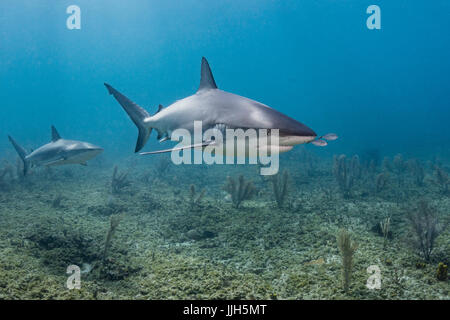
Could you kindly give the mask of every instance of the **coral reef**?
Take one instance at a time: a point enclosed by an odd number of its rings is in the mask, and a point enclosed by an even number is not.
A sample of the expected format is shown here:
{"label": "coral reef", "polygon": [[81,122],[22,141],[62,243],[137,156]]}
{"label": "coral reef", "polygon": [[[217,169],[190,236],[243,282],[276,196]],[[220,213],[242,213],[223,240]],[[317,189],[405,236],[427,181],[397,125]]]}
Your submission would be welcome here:
{"label": "coral reef", "polygon": [[[2,177],[8,188],[0,194],[0,299],[433,299],[448,300],[450,296],[448,281],[438,279],[450,261],[450,230],[446,227],[450,205],[444,182],[449,167],[446,158],[418,158],[401,156],[407,168],[401,172],[401,185],[392,161],[379,151],[346,158],[340,176],[352,175],[352,182],[346,196],[331,168],[337,163],[331,156],[318,155],[307,146],[280,156],[279,192],[283,192],[284,172],[288,172],[287,186],[289,193],[282,201],[282,206],[275,205],[272,179],[261,177],[256,166],[168,166],[162,175],[156,178],[159,158],[154,160],[130,157],[114,159],[126,174],[117,169],[115,178],[125,177],[130,184],[116,193],[111,192],[111,166],[103,163],[95,166],[58,168],[48,171],[44,168],[34,168],[26,178],[18,176],[15,171]],[[419,224],[426,225],[418,207],[409,208],[421,196],[432,213],[438,235],[434,237],[429,261],[425,261],[424,255],[419,248],[415,231],[406,214],[419,214]],[[74,264],[81,268],[81,290],[70,290],[65,287],[67,266]],[[366,286],[369,275],[366,268],[377,264],[382,276],[382,290],[369,290]],[[117,215],[121,215],[120,225],[111,227]],[[416,161],[423,170],[424,178],[417,174]],[[443,171],[437,174],[436,166]],[[409,247],[414,241],[414,251]]]}
{"label": "coral reef", "polygon": [[380,223],[380,229],[382,232],[384,240],[383,247],[386,248],[387,243],[390,233],[390,225],[391,219],[389,216],[382,221]]}
{"label": "coral reef", "polygon": [[395,173],[397,177],[398,185],[400,186],[403,184],[404,180],[404,174],[406,171],[408,167],[406,161],[404,161],[402,154],[398,154],[394,156],[393,163],[393,170]]}
{"label": "coral reef", "polygon": [[350,198],[352,195],[352,188],[354,187],[355,181],[361,177],[361,166],[357,155],[353,156],[351,160],[347,160],[346,155],[342,155],[338,156],[334,156],[333,167],[333,173],[340,190],[344,198]]}
{"label": "coral reef", "polygon": [[346,230],[342,229],[337,237],[337,241],[338,247],[340,251],[342,259],[342,279],[344,291],[348,292],[350,286],[353,268],[353,256],[359,245],[351,241],[349,233]]}
{"label": "coral reef", "polygon": [[119,215],[112,215],[110,218],[110,226],[107,233],[102,257],[102,260],[105,264],[108,252],[108,251],[110,247],[112,238],[123,216]]}
{"label": "coral reef", "polygon": [[14,179],[14,175],[12,166],[6,161],[5,160],[3,167],[4,168],[0,168],[0,191],[6,191],[10,189],[10,184],[13,179]]}
{"label": "coral reef", "polygon": [[53,208],[63,208],[62,201],[66,198],[60,193],[55,196],[56,197],[52,200],[51,204]]}
{"label": "coral reef", "polygon": [[418,159],[412,159],[408,161],[408,167],[414,178],[414,181],[416,185],[420,187],[424,185],[425,172],[423,166]]}
{"label": "coral reef", "polygon": [[388,178],[389,174],[386,172],[381,172],[376,176],[375,187],[376,193],[380,193],[381,192],[387,188]]}
{"label": "coral reef", "polygon": [[286,197],[288,193],[288,184],[289,174],[287,170],[286,170],[281,174],[277,174],[271,177],[271,180],[275,199],[279,208],[282,208]]}
{"label": "coral reef", "polygon": [[125,173],[119,173],[118,171],[118,167],[114,165],[113,174],[110,186],[111,186],[111,190],[112,194],[120,194],[124,188],[128,187],[131,183],[128,179],[128,173],[124,172]]}
{"label": "coral reef", "polygon": [[189,189],[190,191],[190,202],[189,200],[191,210],[198,209],[200,208],[201,204],[201,202],[206,192],[206,191],[204,188],[197,196],[195,185],[191,184]]}
{"label": "coral reef", "polygon": [[430,261],[433,250],[435,246],[435,240],[445,228],[445,226],[439,224],[438,217],[434,208],[430,207],[428,203],[424,200],[420,200],[417,205],[417,208],[407,216],[413,231],[413,237],[411,240],[414,247],[422,256],[427,262]]}
{"label": "coral reef", "polygon": [[436,276],[439,281],[446,281],[448,277],[448,266],[441,262],[438,265],[437,271],[436,272]]}
{"label": "coral reef", "polygon": [[434,182],[437,184],[442,194],[448,194],[448,187],[450,183],[450,180],[448,175],[441,167],[437,166],[435,166],[435,176],[436,178]]}
{"label": "coral reef", "polygon": [[162,177],[165,175],[170,166],[171,162],[171,160],[167,157],[161,157],[157,163],[155,168],[156,174],[156,176],[161,178]]}
{"label": "coral reef", "polygon": [[231,197],[233,205],[237,210],[240,206],[243,201],[251,199],[255,193],[255,189],[251,181],[245,181],[244,176],[240,175],[237,181],[233,178],[227,176],[227,183],[224,187],[224,189]]}

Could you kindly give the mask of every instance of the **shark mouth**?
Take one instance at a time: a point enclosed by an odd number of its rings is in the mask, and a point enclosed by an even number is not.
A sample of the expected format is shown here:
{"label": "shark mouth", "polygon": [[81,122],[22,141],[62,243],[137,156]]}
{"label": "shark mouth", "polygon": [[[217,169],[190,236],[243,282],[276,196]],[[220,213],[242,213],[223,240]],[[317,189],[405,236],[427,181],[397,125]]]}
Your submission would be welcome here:
{"label": "shark mouth", "polygon": [[[218,130],[222,133],[223,137],[226,137],[226,130],[232,130],[236,132],[236,130],[241,130],[248,133],[248,130],[255,130],[257,138],[261,138],[260,137],[261,130],[264,130],[264,136],[271,137],[274,133],[278,134],[279,140],[279,145],[282,146],[295,146],[293,145],[308,143],[316,139],[315,133],[311,131],[312,135],[299,135],[293,134],[288,130],[279,129],[273,128],[248,128],[234,127],[224,124],[216,124],[212,129]],[[277,130],[277,132],[272,132],[273,130]]]}
{"label": "shark mouth", "polygon": [[[183,140],[176,147],[162,150],[139,153],[142,155],[154,154],[184,150],[189,149],[196,149],[203,148],[207,146],[223,146],[228,145],[227,141],[230,139],[246,143],[252,141],[258,149],[265,149],[275,151],[279,153],[291,150],[295,145],[308,143],[314,140],[317,136],[307,136],[293,135],[288,132],[282,131],[273,128],[269,129],[263,128],[249,128],[233,127],[223,123],[219,123],[205,129],[201,128],[199,134],[201,134],[200,139],[196,138],[194,128],[194,140],[192,136],[188,137],[183,136]],[[158,131],[158,137],[159,142],[163,142],[169,140],[173,132],[162,132]]]}

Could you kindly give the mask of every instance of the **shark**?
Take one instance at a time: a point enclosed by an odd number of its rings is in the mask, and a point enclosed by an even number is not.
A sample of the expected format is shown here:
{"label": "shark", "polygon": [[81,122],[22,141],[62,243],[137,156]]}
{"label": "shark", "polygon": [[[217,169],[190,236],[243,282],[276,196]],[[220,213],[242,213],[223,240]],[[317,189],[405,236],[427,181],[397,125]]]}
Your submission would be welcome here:
{"label": "shark", "polygon": [[[151,115],[144,109],[107,83],[104,83],[108,91],[119,103],[137,127],[139,132],[134,152],[139,152],[145,145],[153,129],[157,131],[157,139],[161,142],[168,141],[174,131],[181,128],[191,133],[194,131],[194,121],[201,121],[202,126],[205,130],[213,128],[222,131],[229,129],[265,129],[269,130],[278,129],[279,139],[274,152],[280,153],[289,151],[296,145],[310,143],[319,146],[325,146],[330,141],[337,139],[337,134],[331,133],[319,137],[312,129],[300,122],[260,102],[222,90],[218,89],[207,59],[203,57],[201,63],[200,84],[196,93],[183,99],[177,101],[165,108],[160,104],[155,114]],[[181,147],[140,153],[144,155],[168,152],[184,149],[203,147],[214,144],[214,140],[207,140]]]}
{"label": "shark", "polygon": [[56,166],[72,164],[78,164],[86,166],[88,161],[103,152],[103,148],[99,147],[88,142],[73,140],[62,139],[61,137],[56,129],[52,124],[51,129],[51,142],[44,145],[29,153],[22,147],[10,136],[8,136],[9,140],[17,152],[23,163],[23,173],[26,175],[30,167],[37,166]]}

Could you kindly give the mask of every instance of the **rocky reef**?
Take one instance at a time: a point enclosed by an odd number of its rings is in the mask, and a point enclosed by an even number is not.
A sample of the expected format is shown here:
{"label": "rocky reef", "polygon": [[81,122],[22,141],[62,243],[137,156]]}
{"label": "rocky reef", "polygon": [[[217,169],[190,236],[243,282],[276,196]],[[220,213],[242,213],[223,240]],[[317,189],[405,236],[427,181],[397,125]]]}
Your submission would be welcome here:
{"label": "rocky reef", "polygon": [[[435,159],[418,159],[396,154],[382,158],[379,152],[369,151],[361,154],[318,156],[305,147],[282,156],[280,174],[270,178],[259,176],[259,167],[247,165],[225,166],[175,166],[163,159],[145,160],[118,159],[116,167],[106,163],[84,168],[33,169],[27,177],[20,176],[21,169],[12,165],[14,158],[0,164],[0,299],[449,299],[448,271],[450,244],[450,200],[448,190],[448,162]],[[77,265],[81,271],[81,289],[66,288],[68,265]],[[367,285],[374,269],[381,275],[380,287],[371,289]]]}

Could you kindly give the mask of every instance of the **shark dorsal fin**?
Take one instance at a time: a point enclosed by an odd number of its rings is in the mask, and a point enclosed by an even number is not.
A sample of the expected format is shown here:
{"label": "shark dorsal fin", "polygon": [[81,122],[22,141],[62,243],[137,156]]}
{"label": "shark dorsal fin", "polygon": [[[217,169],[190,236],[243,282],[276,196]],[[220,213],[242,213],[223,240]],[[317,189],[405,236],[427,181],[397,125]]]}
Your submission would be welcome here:
{"label": "shark dorsal fin", "polygon": [[207,60],[205,59],[207,58],[202,57],[201,70],[201,76],[200,85],[198,91],[206,89],[217,89],[217,85],[216,84],[212,73]]}
{"label": "shark dorsal fin", "polygon": [[159,104],[158,108],[154,115],[158,113],[163,109],[163,105]]}
{"label": "shark dorsal fin", "polygon": [[60,139],[61,139],[61,138],[55,127],[52,124],[51,128],[52,138],[52,142],[54,142]]}

